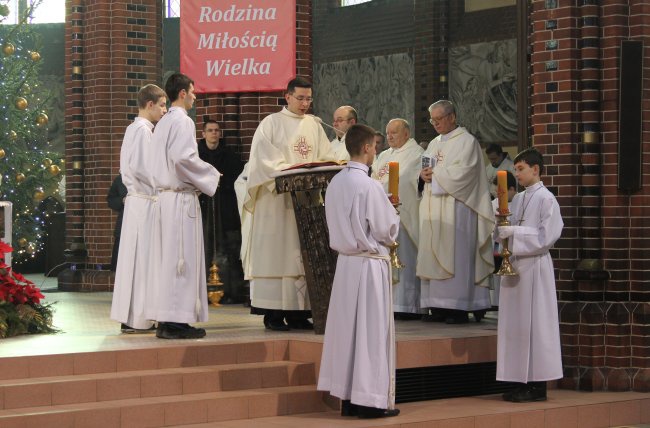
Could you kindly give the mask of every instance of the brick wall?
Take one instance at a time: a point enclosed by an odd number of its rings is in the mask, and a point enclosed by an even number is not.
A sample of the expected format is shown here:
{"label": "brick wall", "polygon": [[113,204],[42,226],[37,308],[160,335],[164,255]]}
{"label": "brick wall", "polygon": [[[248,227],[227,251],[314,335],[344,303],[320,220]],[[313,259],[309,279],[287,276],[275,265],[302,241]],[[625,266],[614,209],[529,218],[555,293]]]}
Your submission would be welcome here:
{"label": "brick wall", "polygon": [[[650,316],[648,281],[648,216],[650,212],[647,188],[629,196],[617,190],[618,114],[620,41],[626,39],[644,40],[647,51],[650,22],[644,2],[612,0],[552,1],[537,0],[532,3],[530,16],[532,57],[531,95],[533,143],[546,154],[547,168],[545,183],[557,195],[565,222],[563,236],[553,251],[559,296],[565,377],[560,386],[588,390],[650,390],[650,357],[647,352],[650,342]],[[643,92],[644,105],[650,100],[647,84]],[[650,143],[645,142],[643,152],[650,150]],[[646,142],[649,136],[647,128],[643,135]],[[650,65],[646,62],[644,72],[646,76]],[[644,178],[649,172],[646,165]]]}
{"label": "brick wall", "polygon": [[[137,114],[136,93],[146,83],[160,83],[162,8],[161,2],[153,0],[126,1],[122,0],[67,0],[65,79],[66,85],[66,115],[67,231],[67,247],[74,241],[83,241],[88,251],[88,265],[96,267],[110,263],[115,217],[106,204],[106,195],[112,181],[119,171],[119,154],[124,130]],[[95,279],[109,284],[108,274],[102,279]],[[83,284],[81,288],[88,289],[88,284]],[[101,274],[92,277],[103,278]]]}
{"label": "brick wall", "polygon": [[[285,103],[283,91],[266,93],[208,94],[202,94],[197,97],[196,108],[197,136],[201,136],[204,114],[220,122],[223,131],[224,142],[240,154],[244,160],[248,159],[253,135],[261,120],[269,114],[279,111]],[[310,80],[312,76],[312,53],[311,49],[312,27],[312,6],[310,0],[296,0],[296,75]]]}
{"label": "brick wall", "polygon": [[[155,0],[123,1],[107,0],[67,0],[65,79],[66,85],[66,106],[67,242],[68,249],[74,242],[84,242],[88,252],[88,269],[79,274],[65,276],[59,282],[60,288],[90,290],[111,289],[113,277],[99,267],[110,263],[115,217],[106,204],[106,195],[112,181],[119,171],[119,154],[124,130],[137,114],[136,93],[146,83],[157,83],[162,86],[162,2]],[[225,142],[247,158],[255,128],[266,115],[278,111],[285,102],[282,92],[270,93],[211,94],[198,96],[196,106],[198,136],[202,127],[204,114],[214,118],[223,125]],[[310,79],[312,74],[311,37],[311,1],[297,0],[297,74]]]}

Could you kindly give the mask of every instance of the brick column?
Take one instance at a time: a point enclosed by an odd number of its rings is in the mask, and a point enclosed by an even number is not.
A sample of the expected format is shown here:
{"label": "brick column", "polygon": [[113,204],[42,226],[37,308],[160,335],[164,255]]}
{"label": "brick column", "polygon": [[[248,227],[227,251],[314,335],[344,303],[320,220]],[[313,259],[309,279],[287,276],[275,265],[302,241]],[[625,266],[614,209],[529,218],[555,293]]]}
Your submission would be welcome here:
{"label": "brick column", "polygon": [[82,168],[84,157],[83,147],[84,143],[83,73],[84,25],[84,8],[82,0],[66,0],[67,17],[65,25],[65,92],[66,96],[65,103],[66,114],[65,127],[66,143],[65,147],[66,199],[66,247],[70,248],[72,243],[83,243],[84,234],[83,173]]}
{"label": "brick column", "polygon": [[[88,252],[86,269],[72,277],[59,278],[59,286],[64,289],[85,290],[103,290],[112,288],[113,276],[103,268],[110,263],[115,217],[105,201],[112,180],[119,173],[119,154],[124,130],[137,114],[136,93],[146,83],[160,83],[162,65],[161,56],[162,3],[155,0],[126,1],[122,0],[67,0],[66,44],[71,48],[66,58],[66,93],[70,92],[75,96],[66,102],[66,155],[72,158],[73,174],[68,180],[68,196],[73,198],[73,206],[68,205],[67,227],[69,239],[83,239]],[[70,169],[70,158],[66,167]]]}
{"label": "brick column", "polygon": [[449,1],[416,0],[414,5],[415,43],[413,47],[415,96],[414,105],[415,120],[413,134],[416,141],[429,141],[435,133],[429,123],[428,107],[435,101],[448,98],[448,53],[449,19],[450,12]]}
{"label": "brick column", "polygon": [[[565,223],[563,235],[552,252],[556,269],[565,377],[560,383],[560,387],[583,390],[650,391],[650,357],[646,354],[650,343],[650,307],[648,296],[648,243],[649,213],[648,170],[644,172],[645,189],[630,195],[620,192],[617,187],[619,131],[618,126],[619,105],[620,41],[626,39],[644,40],[648,50],[650,18],[642,13],[645,7],[642,1],[602,0],[558,1],[536,0],[531,6],[532,41],[531,116],[534,143],[546,156],[547,167],[544,182],[557,195]],[[643,101],[650,101],[650,88],[644,88]],[[646,142],[650,136],[646,129],[643,137]],[[645,142],[644,153],[650,149],[650,144]],[[646,60],[644,73],[650,71]]]}

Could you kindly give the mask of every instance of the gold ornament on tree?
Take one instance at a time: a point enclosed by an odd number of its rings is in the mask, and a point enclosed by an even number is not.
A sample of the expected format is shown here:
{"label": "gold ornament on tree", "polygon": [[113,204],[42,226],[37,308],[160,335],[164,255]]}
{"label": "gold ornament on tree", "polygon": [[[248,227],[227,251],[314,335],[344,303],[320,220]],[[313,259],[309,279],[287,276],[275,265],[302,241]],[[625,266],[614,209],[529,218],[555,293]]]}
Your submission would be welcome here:
{"label": "gold ornament on tree", "polygon": [[25,181],[26,178],[24,174],[22,173],[17,173],[15,177],[17,183],[21,183]]}
{"label": "gold ornament on tree", "polygon": [[45,167],[49,167],[53,163],[51,159],[47,158],[44,158],[42,162]]}
{"label": "gold ornament on tree", "polygon": [[41,58],[40,54],[38,52],[34,51],[32,51],[31,53],[30,51],[30,56],[32,60],[32,61],[36,62],[40,60]]}
{"label": "gold ornament on tree", "polygon": [[2,49],[5,56],[10,56],[14,54],[15,52],[15,46],[11,43],[8,42],[4,44],[3,45]]}
{"label": "gold ornament on tree", "polygon": [[48,171],[49,171],[51,175],[55,176],[59,174],[61,170],[60,170],[59,166],[55,165],[51,165],[48,167]]}
{"label": "gold ornament on tree", "polygon": [[45,193],[42,188],[40,188],[40,187],[36,189],[33,195],[33,199],[36,201],[40,202],[41,201],[45,198]]}
{"label": "gold ornament on tree", "polygon": [[9,138],[13,141],[15,141],[16,140],[18,136],[16,132],[12,130],[9,133]]}
{"label": "gold ornament on tree", "polygon": [[18,245],[21,247],[25,247],[26,245],[27,247],[28,241],[25,237],[18,239]]}
{"label": "gold ornament on tree", "polygon": [[40,112],[37,116],[35,120],[37,126],[41,127],[47,125],[47,124],[49,120],[48,116],[43,112]]}
{"label": "gold ornament on tree", "polygon": [[5,156],[6,155],[5,150],[0,148],[0,159],[4,158]]}
{"label": "gold ornament on tree", "polygon": [[20,110],[25,110],[28,106],[28,102],[25,98],[21,97],[17,97],[15,100],[15,107]]}

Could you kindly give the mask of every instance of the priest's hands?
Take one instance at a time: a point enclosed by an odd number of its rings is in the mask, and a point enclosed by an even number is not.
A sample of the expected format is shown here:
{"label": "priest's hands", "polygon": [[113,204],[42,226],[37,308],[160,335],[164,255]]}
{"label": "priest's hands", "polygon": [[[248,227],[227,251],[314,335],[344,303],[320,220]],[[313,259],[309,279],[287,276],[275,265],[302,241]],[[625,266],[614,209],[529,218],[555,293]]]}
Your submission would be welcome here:
{"label": "priest's hands", "polygon": [[515,230],[515,226],[499,226],[498,229],[498,235],[501,240],[506,239],[514,235]]}
{"label": "priest's hands", "polygon": [[426,167],[428,168],[423,168],[420,173],[420,178],[426,183],[431,183],[432,180],[433,170],[431,167]]}

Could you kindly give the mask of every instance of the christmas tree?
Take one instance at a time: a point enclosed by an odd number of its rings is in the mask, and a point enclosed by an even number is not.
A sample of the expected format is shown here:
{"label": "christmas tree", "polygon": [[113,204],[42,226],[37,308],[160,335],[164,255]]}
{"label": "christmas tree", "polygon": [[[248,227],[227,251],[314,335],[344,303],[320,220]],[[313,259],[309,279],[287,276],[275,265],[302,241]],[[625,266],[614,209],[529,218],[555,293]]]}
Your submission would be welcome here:
{"label": "christmas tree", "polygon": [[42,250],[46,224],[49,213],[44,200],[51,195],[60,201],[59,184],[63,175],[62,155],[50,151],[47,136],[48,117],[44,107],[49,95],[48,90],[39,81],[39,72],[41,60],[40,50],[41,42],[39,34],[34,31],[29,22],[33,12],[41,0],[34,1],[23,11],[18,11],[18,23],[14,25],[2,25],[10,13],[9,0],[0,0],[0,97],[0,200],[13,202],[13,261],[19,264],[34,257]]}

